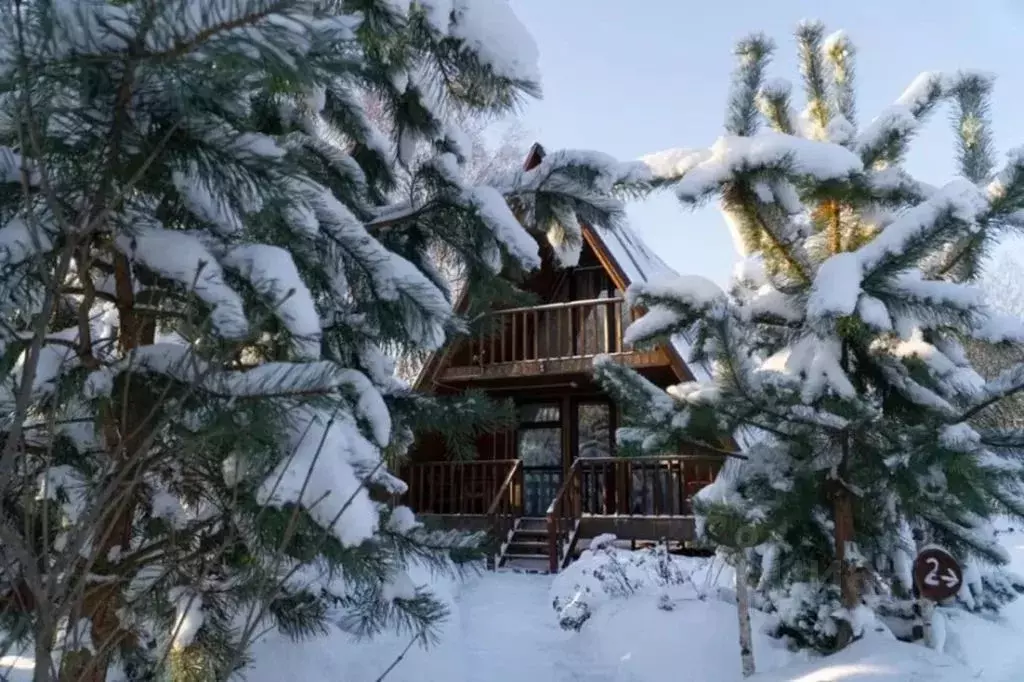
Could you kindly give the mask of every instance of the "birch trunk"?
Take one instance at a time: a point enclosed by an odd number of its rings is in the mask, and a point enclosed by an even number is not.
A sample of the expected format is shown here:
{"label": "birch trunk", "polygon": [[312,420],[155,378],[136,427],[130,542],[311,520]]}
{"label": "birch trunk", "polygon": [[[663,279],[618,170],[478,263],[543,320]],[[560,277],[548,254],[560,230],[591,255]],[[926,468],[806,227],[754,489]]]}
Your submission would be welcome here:
{"label": "birch trunk", "polygon": [[736,594],[739,631],[739,640],[742,670],[742,674],[744,678],[754,675],[755,671],[755,664],[753,651],[750,618],[750,611],[749,594],[747,582],[747,564],[746,555],[742,550],[737,553],[737,557],[734,564],[736,572]]}

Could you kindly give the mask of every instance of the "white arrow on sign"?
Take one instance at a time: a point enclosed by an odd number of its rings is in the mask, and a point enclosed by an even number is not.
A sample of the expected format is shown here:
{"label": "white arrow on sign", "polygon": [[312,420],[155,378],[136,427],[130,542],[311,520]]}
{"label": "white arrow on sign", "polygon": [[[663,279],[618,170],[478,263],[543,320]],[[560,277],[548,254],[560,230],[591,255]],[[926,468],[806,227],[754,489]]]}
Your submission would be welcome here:
{"label": "white arrow on sign", "polygon": [[940,567],[939,562],[935,557],[928,557],[925,561],[931,568],[924,578],[924,583],[929,586],[940,586],[940,581],[950,588],[956,587],[960,582],[955,572],[952,568],[948,568],[945,574],[941,576],[937,575]]}

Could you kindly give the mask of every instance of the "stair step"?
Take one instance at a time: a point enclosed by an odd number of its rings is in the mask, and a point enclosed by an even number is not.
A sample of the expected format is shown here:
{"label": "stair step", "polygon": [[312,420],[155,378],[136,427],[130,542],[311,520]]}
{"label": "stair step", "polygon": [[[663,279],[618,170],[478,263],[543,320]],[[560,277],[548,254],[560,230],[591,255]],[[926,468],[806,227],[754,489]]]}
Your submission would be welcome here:
{"label": "stair step", "polygon": [[548,533],[546,529],[525,529],[519,528],[514,531],[513,536],[516,537],[518,536],[534,538],[548,538]]}
{"label": "stair step", "polygon": [[548,555],[546,554],[506,552],[503,556],[503,560],[539,560],[548,561]]}
{"label": "stair step", "polygon": [[547,531],[547,519],[544,517],[522,517],[519,521],[517,528],[517,530],[530,531]]}
{"label": "stair step", "polygon": [[497,570],[504,572],[540,574],[546,574],[550,573],[550,566],[547,558],[530,557],[526,558],[513,559],[508,561],[503,561],[501,565]]}
{"label": "stair step", "polygon": [[506,553],[522,554],[529,553],[546,556],[548,552],[548,542],[539,542],[523,541],[514,538],[508,545]]}

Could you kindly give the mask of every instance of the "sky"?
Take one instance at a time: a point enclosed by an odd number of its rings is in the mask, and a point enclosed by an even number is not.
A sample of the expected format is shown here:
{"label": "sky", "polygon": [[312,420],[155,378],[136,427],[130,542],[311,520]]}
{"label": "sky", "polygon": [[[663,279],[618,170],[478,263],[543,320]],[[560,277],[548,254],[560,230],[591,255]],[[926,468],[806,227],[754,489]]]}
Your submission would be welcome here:
{"label": "sky", "polygon": [[[539,49],[544,99],[529,102],[522,113],[522,125],[547,149],[595,149],[625,160],[672,147],[708,148],[722,134],[734,45],[739,38],[759,30],[775,40],[777,49],[768,77],[783,77],[794,83],[794,103],[799,101],[799,76],[793,30],[800,19],[820,19],[830,31],[843,29],[856,45],[857,123],[862,126],[894,100],[920,71],[982,70],[997,76],[991,110],[996,147],[1002,153],[1024,143],[1024,72],[1019,50],[1024,29],[1024,0],[681,0],[509,0],[512,8],[534,37]],[[683,273],[704,275],[724,285],[737,258],[727,227],[713,206],[693,212],[666,192],[629,207],[630,224],[667,263]],[[942,184],[955,174],[955,143],[947,111],[939,109],[916,140],[906,167],[922,181]]]}

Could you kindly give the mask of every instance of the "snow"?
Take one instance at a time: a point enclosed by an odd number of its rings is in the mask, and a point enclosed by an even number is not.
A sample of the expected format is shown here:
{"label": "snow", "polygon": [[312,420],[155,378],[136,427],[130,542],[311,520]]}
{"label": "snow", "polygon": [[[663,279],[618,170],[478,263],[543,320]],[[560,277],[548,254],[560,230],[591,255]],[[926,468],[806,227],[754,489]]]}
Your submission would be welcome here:
{"label": "snow", "polygon": [[[602,242],[622,271],[628,285],[638,284],[661,279],[676,278],[680,275],[654,253],[650,249],[628,224],[620,224],[613,229],[596,225],[590,226]],[[674,349],[685,362],[698,381],[708,381],[711,377],[710,368],[705,363],[693,361],[691,355],[691,342],[685,333],[676,333],[671,338],[671,343]]]}
{"label": "snow", "polygon": [[[450,35],[460,40],[498,75],[510,79],[539,84],[541,80],[539,66],[539,51],[531,35],[515,14],[507,0],[450,0],[454,20],[449,28]],[[439,5],[441,0],[430,0],[429,5]]]}
{"label": "snow", "polygon": [[310,407],[292,409],[290,454],[267,478],[258,490],[257,500],[260,505],[281,507],[299,501],[319,525],[331,531],[344,546],[354,547],[373,537],[378,528],[379,513],[363,480],[380,461],[380,451],[363,436],[352,417],[339,412],[329,413]]}
{"label": "snow", "polygon": [[187,171],[175,171],[172,175],[172,183],[182,197],[186,206],[197,218],[208,223],[219,233],[224,236],[233,236],[243,231],[243,222],[224,197],[217,197],[204,182],[198,170],[197,165],[193,163]]}
{"label": "snow", "polygon": [[540,267],[539,245],[530,235],[511,211],[505,198],[494,187],[478,186],[466,190],[465,201],[474,207],[492,232],[496,240],[504,246],[512,257],[529,270]]}
{"label": "snow", "polygon": [[334,242],[365,267],[374,289],[374,294],[382,300],[393,301],[406,298],[415,303],[415,315],[412,310],[405,318],[406,330],[414,343],[418,343],[425,351],[438,348],[445,340],[444,324],[452,315],[451,307],[444,293],[417,267],[396,253],[386,248],[371,235],[346,205],[341,202],[328,190],[322,186],[312,185],[308,189],[311,202],[322,231]]}
{"label": "snow", "polygon": [[291,334],[293,349],[298,359],[318,359],[320,355],[320,319],[310,291],[300,276],[290,253],[283,248],[267,245],[251,244],[232,248],[223,259],[223,264],[251,282],[260,295],[267,299],[270,306]]}
{"label": "snow", "polygon": [[863,273],[861,262],[855,253],[846,252],[836,254],[825,261],[819,268],[814,280],[807,305],[807,314],[810,319],[847,316],[852,314],[856,308],[860,291],[861,280]]}
{"label": "snow", "polygon": [[[675,567],[689,578],[667,589],[656,580],[639,581],[630,595],[601,596],[580,631],[562,630],[551,598],[571,592],[583,574],[608,563],[593,557],[556,576],[487,571],[460,583],[413,565],[405,585],[428,586],[452,611],[441,628],[437,642],[426,649],[413,641],[414,633],[387,633],[367,641],[333,628],[327,636],[294,642],[278,632],[265,634],[252,648],[252,664],[244,673],[245,682],[278,682],[283,679],[334,680],[342,670],[348,680],[376,680],[395,662],[385,682],[542,682],[656,682],[684,675],[689,682],[741,682],[736,609],[732,602],[732,571],[719,560],[674,557]],[[1024,656],[1019,644],[1024,634],[1024,601],[1011,602],[1000,618],[984,617],[953,608],[938,608],[945,632],[943,651],[898,641],[887,631],[868,620],[863,637],[835,655],[820,658],[794,653],[762,632],[769,619],[756,609],[752,611],[754,657],[758,672],[750,682],[995,682],[1019,682]],[[29,682],[33,668],[30,656],[10,654],[0,658],[0,671],[12,682]],[[1024,533],[1020,529],[1001,535],[1018,571],[1024,567]],[[635,563],[637,553],[619,550],[622,560]],[[200,620],[189,620],[190,627],[201,625]],[[632,567],[629,576],[636,578],[638,569]]]}
{"label": "snow", "polygon": [[52,248],[53,244],[51,237],[37,225],[32,225],[20,217],[15,217],[0,229],[0,266],[9,267],[18,265],[38,254],[46,252]]}
{"label": "snow", "polygon": [[225,338],[235,339],[244,337],[248,331],[248,322],[241,298],[225,281],[223,270],[213,255],[197,237],[186,233],[141,225],[130,237],[119,237],[117,244],[122,251],[159,275],[178,282],[187,290],[192,291],[212,308],[211,319],[213,326]]}
{"label": "snow", "polygon": [[706,309],[724,300],[724,294],[720,287],[709,279],[695,275],[677,275],[672,277],[663,277],[633,284],[627,292],[627,302],[631,305],[636,305],[638,300],[644,297],[671,301],[687,308]]}
{"label": "snow", "polygon": [[896,105],[905,106],[917,115],[924,106],[934,99],[936,95],[943,91],[947,80],[946,76],[938,72],[923,72],[914,79],[897,100]]}
{"label": "snow", "polygon": [[922,238],[935,229],[937,222],[947,213],[969,225],[974,225],[979,217],[989,206],[987,198],[982,190],[972,183],[964,179],[956,179],[948,183],[925,201],[905,212],[868,243],[857,251],[866,272],[874,268],[889,256],[902,253],[911,240]]}
{"label": "snow", "polygon": [[201,595],[188,589],[176,587],[170,590],[169,599],[176,609],[175,624],[171,631],[173,635],[172,648],[179,649],[189,647],[204,622],[203,601]]}
{"label": "snow", "polygon": [[654,178],[676,179],[682,176],[697,165],[710,157],[710,152],[701,149],[677,148],[654,153],[641,157],[640,162],[646,166]]}
{"label": "snow", "polygon": [[787,163],[794,174],[813,177],[819,180],[836,180],[862,170],[863,166],[859,156],[838,144],[816,141],[776,132],[765,131],[753,137],[723,136],[715,142],[708,157],[692,167],[675,186],[676,194],[684,200],[694,201],[712,191],[739,171],[752,168],[780,166]]}
{"label": "snow", "polygon": [[909,108],[900,104],[894,104],[884,110],[868,124],[856,138],[855,148],[862,152],[877,150],[884,145],[888,138],[894,135],[905,136],[917,129],[918,122]]}

